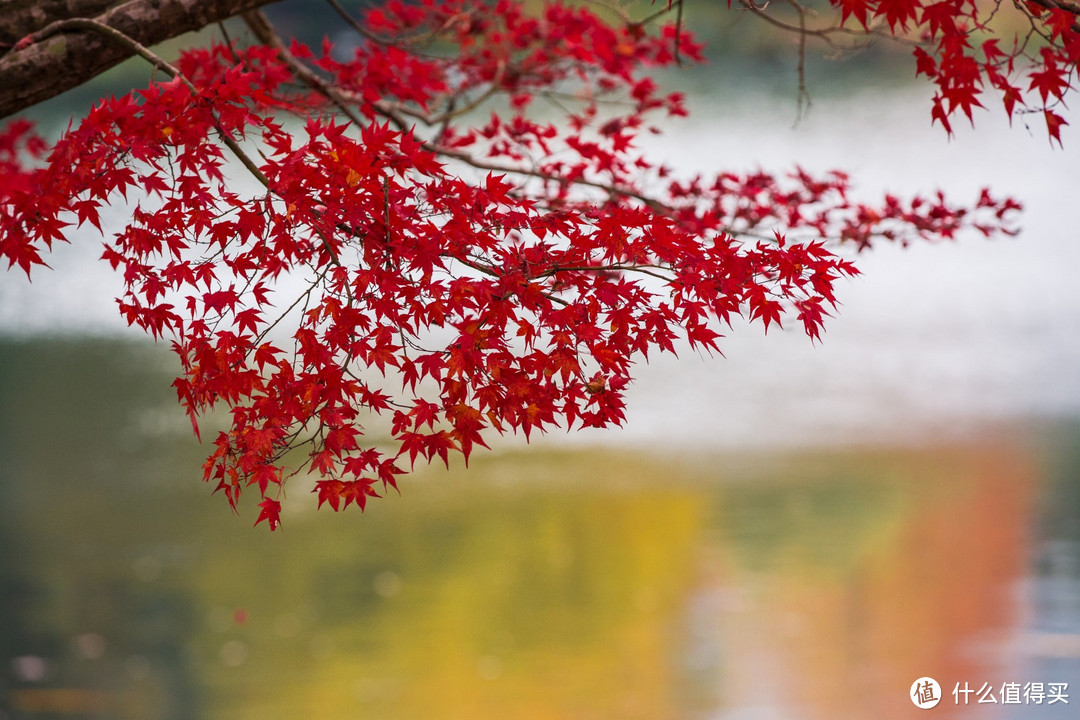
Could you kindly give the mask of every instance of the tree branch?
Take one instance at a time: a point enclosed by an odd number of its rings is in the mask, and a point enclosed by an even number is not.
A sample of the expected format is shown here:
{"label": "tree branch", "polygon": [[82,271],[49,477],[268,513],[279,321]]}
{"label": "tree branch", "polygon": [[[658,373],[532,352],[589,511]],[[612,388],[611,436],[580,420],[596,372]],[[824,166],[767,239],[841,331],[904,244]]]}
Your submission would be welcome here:
{"label": "tree branch", "polygon": [[149,46],[269,3],[274,0],[131,0],[121,3],[98,0],[51,1],[43,3],[27,3],[22,0],[0,0],[0,43],[6,44],[18,33],[33,28],[9,48],[0,46],[0,118],[6,117],[79,85],[132,56],[132,48],[111,40],[91,27],[60,26],[56,23],[78,18],[89,19],[114,29],[143,46]]}
{"label": "tree branch", "polygon": [[[1072,2],[1069,0],[1029,0],[1034,4],[1050,10],[1060,10],[1074,15],[1080,17],[1080,3]],[[1080,33],[1080,20],[1072,24],[1071,29],[1075,32]]]}

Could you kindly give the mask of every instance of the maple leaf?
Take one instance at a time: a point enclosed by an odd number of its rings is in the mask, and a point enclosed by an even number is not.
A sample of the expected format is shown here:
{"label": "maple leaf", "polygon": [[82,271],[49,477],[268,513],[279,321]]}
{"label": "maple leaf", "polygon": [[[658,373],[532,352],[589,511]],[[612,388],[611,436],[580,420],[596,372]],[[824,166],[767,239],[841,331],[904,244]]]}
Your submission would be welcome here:
{"label": "maple leaf", "polygon": [[271,531],[276,530],[280,525],[280,518],[281,506],[279,502],[265,497],[258,505],[261,509],[259,515],[254,524],[257,525],[261,522],[266,521]]}
{"label": "maple leaf", "polygon": [[871,0],[830,0],[832,4],[841,8],[841,23],[846,22],[849,17],[853,17],[858,22],[863,25],[864,29],[869,29],[868,18],[871,11],[872,4]]}
{"label": "maple leaf", "polygon": [[280,469],[272,465],[263,465],[254,473],[253,482],[258,485],[261,494],[265,496],[266,490],[270,484],[281,484],[281,474]]}
{"label": "maple leaf", "polygon": [[1069,83],[1066,74],[1058,68],[1051,55],[1047,59],[1043,69],[1038,71],[1031,71],[1030,76],[1029,90],[1037,90],[1044,105],[1050,98],[1063,99],[1065,92],[1069,87]]}
{"label": "maple leaf", "polygon": [[916,75],[925,75],[932,78],[937,76],[937,63],[922,47],[916,47],[913,51],[916,61]]}
{"label": "maple leaf", "polygon": [[1060,145],[1062,142],[1060,134],[1061,127],[1068,124],[1060,115],[1053,111],[1049,110],[1044,110],[1044,116],[1048,130],[1049,135],[1052,140],[1056,140]]}

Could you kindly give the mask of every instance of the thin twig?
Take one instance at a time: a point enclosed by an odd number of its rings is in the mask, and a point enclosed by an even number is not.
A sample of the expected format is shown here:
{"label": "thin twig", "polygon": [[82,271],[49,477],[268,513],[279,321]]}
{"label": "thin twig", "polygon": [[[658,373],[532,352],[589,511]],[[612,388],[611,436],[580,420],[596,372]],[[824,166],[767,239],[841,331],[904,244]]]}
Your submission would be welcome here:
{"label": "thin twig", "polygon": [[227,30],[223,21],[219,21],[217,24],[220,31],[225,41],[226,46],[235,64],[239,65],[243,62],[237,54],[232,40]]}
{"label": "thin twig", "polygon": [[385,45],[390,45],[389,41],[380,38],[359,23],[335,0],[326,0],[331,6],[358,34],[367,39],[378,44]]}
{"label": "thin twig", "polygon": [[242,17],[261,42],[278,51],[280,57],[289,67],[297,78],[309,85],[327,98],[358,127],[364,126],[364,122],[349,106],[337,89],[305,65],[286,48],[283,41],[273,28],[270,22],[260,10],[245,12]]}
{"label": "thin twig", "polygon": [[676,0],[677,6],[676,27],[675,32],[674,53],[674,60],[677,65],[682,66],[683,62],[680,55],[681,42],[683,22],[683,9],[684,5],[683,0]]}
{"label": "thin twig", "polygon": [[798,49],[798,56],[797,71],[798,79],[796,124],[803,119],[811,104],[806,82],[806,42],[807,38],[806,27],[805,8],[796,0],[788,0],[789,4],[797,11],[799,18]]}

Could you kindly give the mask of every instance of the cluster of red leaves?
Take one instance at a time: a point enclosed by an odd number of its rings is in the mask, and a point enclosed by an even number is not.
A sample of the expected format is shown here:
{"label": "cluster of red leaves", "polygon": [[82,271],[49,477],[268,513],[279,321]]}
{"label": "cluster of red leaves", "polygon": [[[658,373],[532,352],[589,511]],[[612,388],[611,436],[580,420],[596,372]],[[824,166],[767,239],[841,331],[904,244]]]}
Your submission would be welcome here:
{"label": "cluster of red leaves", "polygon": [[[204,474],[235,508],[245,489],[260,494],[258,522],[278,527],[282,486],[291,472],[312,472],[319,505],[361,507],[414,462],[468,455],[492,433],[620,424],[634,360],[684,345],[715,352],[724,326],[740,315],[769,328],[791,317],[814,339],[836,301],[836,281],[857,271],[825,242],[846,240],[861,249],[876,239],[948,238],[965,225],[989,234],[1006,227],[1015,203],[983,195],[973,208],[953,206],[940,197],[869,205],[849,200],[847,176],[723,174],[713,178],[674,179],[635,148],[653,113],[685,114],[680,95],[663,95],[642,70],[675,61],[675,27],[647,35],[640,24],[611,25],[585,10],[552,4],[535,16],[506,0],[494,12],[463,0],[427,0],[417,4],[392,1],[364,17],[366,38],[346,60],[332,49],[215,46],[187,51],[178,64],[182,76],[99,105],[55,143],[39,168],[18,166],[15,149],[27,141],[25,126],[10,126],[0,138],[0,254],[29,273],[41,250],[86,222],[100,228],[100,208],[124,198],[131,204],[130,222],[107,239],[103,258],[124,275],[126,294],[117,301],[126,320],[154,336],[170,338],[184,370],[173,384],[193,423],[214,407],[228,409],[229,427],[216,436]],[[559,122],[536,120],[525,111],[540,100],[567,109]],[[300,65],[320,74],[323,90],[296,82]],[[507,98],[510,111],[479,116],[481,102]],[[700,49],[685,35],[678,40],[682,57],[695,58]],[[227,159],[226,137],[244,162]],[[442,55],[416,50],[435,42]],[[236,181],[246,171],[262,184]]]}
{"label": "cluster of red leaves", "polygon": [[[1076,81],[1080,55],[1080,4],[1066,0],[1018,0],[1014,3],[980,2],[973,0],[829,0],[841,11],[842,22],[852,18],[867,29],[883,22],[891,35],[908,35],[927,45],[914,47],[918,73],[929,77],[939,88],[933,100],[932,117],[951,133],[950,119],[958,110],[972,120],[974,107],[983,107],[980,99],[988,88],[998,92],[1010,119],[1017,113],[1040,113],[1044,118],[1050,138],[1061,143],[1060,130],[1067,123],[1060,113],[1066,95]],[[1010,23],[1007,13],[999,13],[1006,6],[1015,11],[1012,21],[1026,28],[1020,33],[999,32],[998,27]]]}
{"label": "cluster of red leaves", "polygon": [[[20,119],[10,123],[0,131],[0,209],[13,215],[31,211],[39,172],[27,167],[43,156],[47,150],[45,141],[33,132],[33,126],[28,120]],[[8,233],[0,225],[0,258],[7,259],[9,268],[16,265],[29,275],[31,267],[44,263],[41,257],[41,246],[50,247],[54,239],[64,239],[58,228],[41,233],[35,242],[29,242],[25,235]]]}

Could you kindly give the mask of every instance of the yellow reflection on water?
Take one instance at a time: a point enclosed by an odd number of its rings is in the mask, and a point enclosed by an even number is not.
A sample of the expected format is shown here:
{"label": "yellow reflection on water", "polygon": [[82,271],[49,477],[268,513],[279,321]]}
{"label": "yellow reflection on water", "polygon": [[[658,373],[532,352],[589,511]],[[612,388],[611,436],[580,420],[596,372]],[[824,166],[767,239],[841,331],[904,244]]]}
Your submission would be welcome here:
{"label": "yellow reflection on water", "polygon": [[[238,702],[222,704],[220,717],[264,717],[270,707],[284,716],[353,717],[360,709],[374,717],[439,718],[675,717],[671,700],[678,636],[672,631],[692,579],[708,501],[699,490],[678,486],[678,478],[662,468],[604,458],[547,456],[538,453],[493,460],[462,474],[454,473],[420,489],[408,488],[404,498],[386,498],[382,509],[350,520],[361,527],[348,545],[314,542],[299,570],[288,571],[278,593],[263,595],[247,608],[251,621],[222,635],[242,637],[253,645],[250,660],[231,677],[223,674],[213,683]],[[259,627],[295,607],[308,607],[315,618],[311,630],[290,639],[271,640]],[[343,528],[325,529],[326,516],[294,518],[285,537],[290,545],[333,536]],[[274,676],[276,689],[264,703],[232,694],[237,678]],[[542,463],[552,482],[541,486],[525,477]],[[631,471],[629,486],[617,477]]]}
{"label": "yellow reflection on water", "polygon": [[[387,497],[361,518],[292,513],[282,537],[257,542],[259,557],[244,559],[224,548],[209,556],[196,593],[226,609],[242,608],[243,620],[203,632],[194,642],[210,697],[206,717],[425,718],[686,718],[751,712],[790,718],[911,717],[907,688],[920,675],[935,676],[944,686],[1001,675],[1002,651],[1022,619],[1013,586],[1024,571],[1028,509],[1036,485],[1033,467],[1023,453],[981,447],[956,450],[809,457],[745,464],[670,462],[606,453],[554,454],[531,452],[491,458],[466,472],[437,473],[408,485],[404,497]],[[949,696],[936,713],[948,718],[957,712]],[[245,582],[241,566],[258,567]]]}

